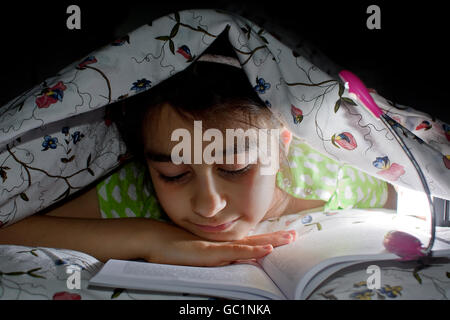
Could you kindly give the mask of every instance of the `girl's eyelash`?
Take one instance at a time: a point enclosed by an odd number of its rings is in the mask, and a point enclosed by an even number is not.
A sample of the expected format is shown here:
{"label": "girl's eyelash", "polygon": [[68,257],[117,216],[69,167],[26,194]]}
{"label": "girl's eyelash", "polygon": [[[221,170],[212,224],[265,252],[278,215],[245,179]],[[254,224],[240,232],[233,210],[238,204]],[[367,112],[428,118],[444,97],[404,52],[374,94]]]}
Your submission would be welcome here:
{"label": "girl's eyelash", "polygon": [[218,169],[226,174],[235,175],[243,174],[244,173],[251,168],[251,164],[250,164],[245,167],[241,169],[237,170],[228,171],[228,170],[220,169]]}
{"label": "girl's eyelash", "polygon": [[164,174],[159,174],[160,178],[161,178],[167,182],[176,182],[186,175],[189,172],[184,173],[176,176],[174,176],[173,177],[162,175]]}
{"label": "girl's eyelash", "polygon": [[[228,175],[239,175],[244,173],[250,169],[251,168],[251,164],[250,164],[245,167],[241,169],[229,171],[230,170],[218,169],[222,172]],[[174,176],[173,177],[162,175],[164,174],[159,174],[160,178],[166,181],[167,182],[176,182],[178,181],[186,175],[189,173],[187,172],[176,176]]]}

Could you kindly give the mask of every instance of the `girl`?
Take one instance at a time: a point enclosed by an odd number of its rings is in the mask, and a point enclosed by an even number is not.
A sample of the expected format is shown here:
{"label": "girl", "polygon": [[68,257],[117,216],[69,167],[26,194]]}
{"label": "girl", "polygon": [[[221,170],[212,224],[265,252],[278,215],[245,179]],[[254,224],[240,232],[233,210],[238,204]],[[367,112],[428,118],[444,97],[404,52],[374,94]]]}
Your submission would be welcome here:
{"label": "girl", "polygon": [[[352,207],[393,207],[394,191],[389,187],[389,200],[387,184],[349,167],[340,165],[313,150],[292,135],[259,98],[241,69],[230,48],[224,48],[220,37],[207,51],[201,60],[148,91],[108,107],[108,114],[116,124],[133,158],[108,177],[88,189],[85,193],[73,200],[0,230],[0,243],[33,246],[59,247],[87,252],[102,261],[110,259],[144,259],[151,262],[203,266],[225,265],[237,260],[259,258],[271,252],[274,247],[290,243],[296,239],[295,231],[285,231],[253,236],[248,235],[259,222],[267,219],[310,210],[334,210]],[[261,161],[241,163],[175,164],[171,161],[171,151],[176,144],[170,137],[175,129],[184,129],[194,135],[194,120],[202,120],[203,129],[212,128],[220,130],[257,128],[280,129],[282,138],[280,144],[281,170],[276,174],[260,175]],[[371,195],[359,199],[356,189]],[[222,58],[212,55],[217,50],[228,55]],[[235,159],[242,152],[248,154],[249,150],[236,150]]]}

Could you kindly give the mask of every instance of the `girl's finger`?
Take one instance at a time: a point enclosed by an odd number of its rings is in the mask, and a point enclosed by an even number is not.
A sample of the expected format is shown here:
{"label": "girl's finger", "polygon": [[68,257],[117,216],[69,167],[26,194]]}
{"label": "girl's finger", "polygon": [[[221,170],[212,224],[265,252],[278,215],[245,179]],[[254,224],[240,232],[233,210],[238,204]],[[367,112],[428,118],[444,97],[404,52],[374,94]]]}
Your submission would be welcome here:
{"label": "girl's finger", "polygon": [[229,264],[234,261],[241,260],[256,259],[261,258],[272,252],[273,248],[272,244],[265,245],[261,245],[253,246],[238,244],[224,244],[220,245],[217,245],[214,250],[211,250],[209,258],[211,263],[215,265],[222,265]]}
{"label": "girl's finger", "polygon": [[252,236],[247,237],[241,240],[236,241],[232,243],[250,245],[260,245],[271,244],[275,247],[283,245],[290,243],[296,239],[296,233],[294,229],[290,231],[280,231],[272,233]]}

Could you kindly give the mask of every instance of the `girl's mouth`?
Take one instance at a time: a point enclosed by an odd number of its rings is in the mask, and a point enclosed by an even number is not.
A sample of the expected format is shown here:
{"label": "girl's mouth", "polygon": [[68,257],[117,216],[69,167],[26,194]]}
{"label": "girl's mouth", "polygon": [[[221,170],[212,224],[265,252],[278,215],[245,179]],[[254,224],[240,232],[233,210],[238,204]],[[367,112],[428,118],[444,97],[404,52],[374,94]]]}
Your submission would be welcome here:
{"label": "girl's mouth", "polygon": [[226,230],[230,228],[239,218],[238,218],[226,223],[214,226],[208,225],[201,225],[193,223],[196,227],[205,232],[221,232]]}

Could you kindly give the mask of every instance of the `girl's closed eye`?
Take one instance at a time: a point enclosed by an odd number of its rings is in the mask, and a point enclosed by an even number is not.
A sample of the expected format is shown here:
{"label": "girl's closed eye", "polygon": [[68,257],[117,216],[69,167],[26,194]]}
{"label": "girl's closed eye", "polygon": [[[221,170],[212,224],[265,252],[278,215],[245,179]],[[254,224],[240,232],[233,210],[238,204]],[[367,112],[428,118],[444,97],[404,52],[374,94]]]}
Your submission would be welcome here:
{"label": "girl's closed eye", "polygon": [[[238,176],[243,175],[249,171],[252,167],[254,165],[250,164],[246,166],[238,169],[230,168],[224,169],[226,168],[218,168],[218,170],[221,174],[230,176],[234,177]],[[176,175],[167,175],[160,172],[159,177],[163,180],[167,182],[180,182],[182,181],[190,175],[189,171]]]}
{"label": "girl's closed eye", "polygon": [[190,174],[191,169],[190,171],[189,167],[183,164],[179,165],[174,164],[170,162],[160,162],[148,161],[149,167],[153,169],[157,176],[159,178],[164,181],[171,182],[178,181],[186,177]]}
{"label": "girl's closed eye", "polygon": [[167,182],[177,182],[181,180],[181,179],[185,177],[190,173],[188,172],[184,172],[184,173],[174,176],[168,176],[161,173],[159,173],[159,177],[163,180]]}
{"label": "girl's closed eye", "polygon": [[237,169],[233,168],[219,168],[218,170],[223,173],[227,175],[238,176],[238,175],[242,175],[252,168],[253,165],[252,164],[248,164],[248,165],[242,168]]}

